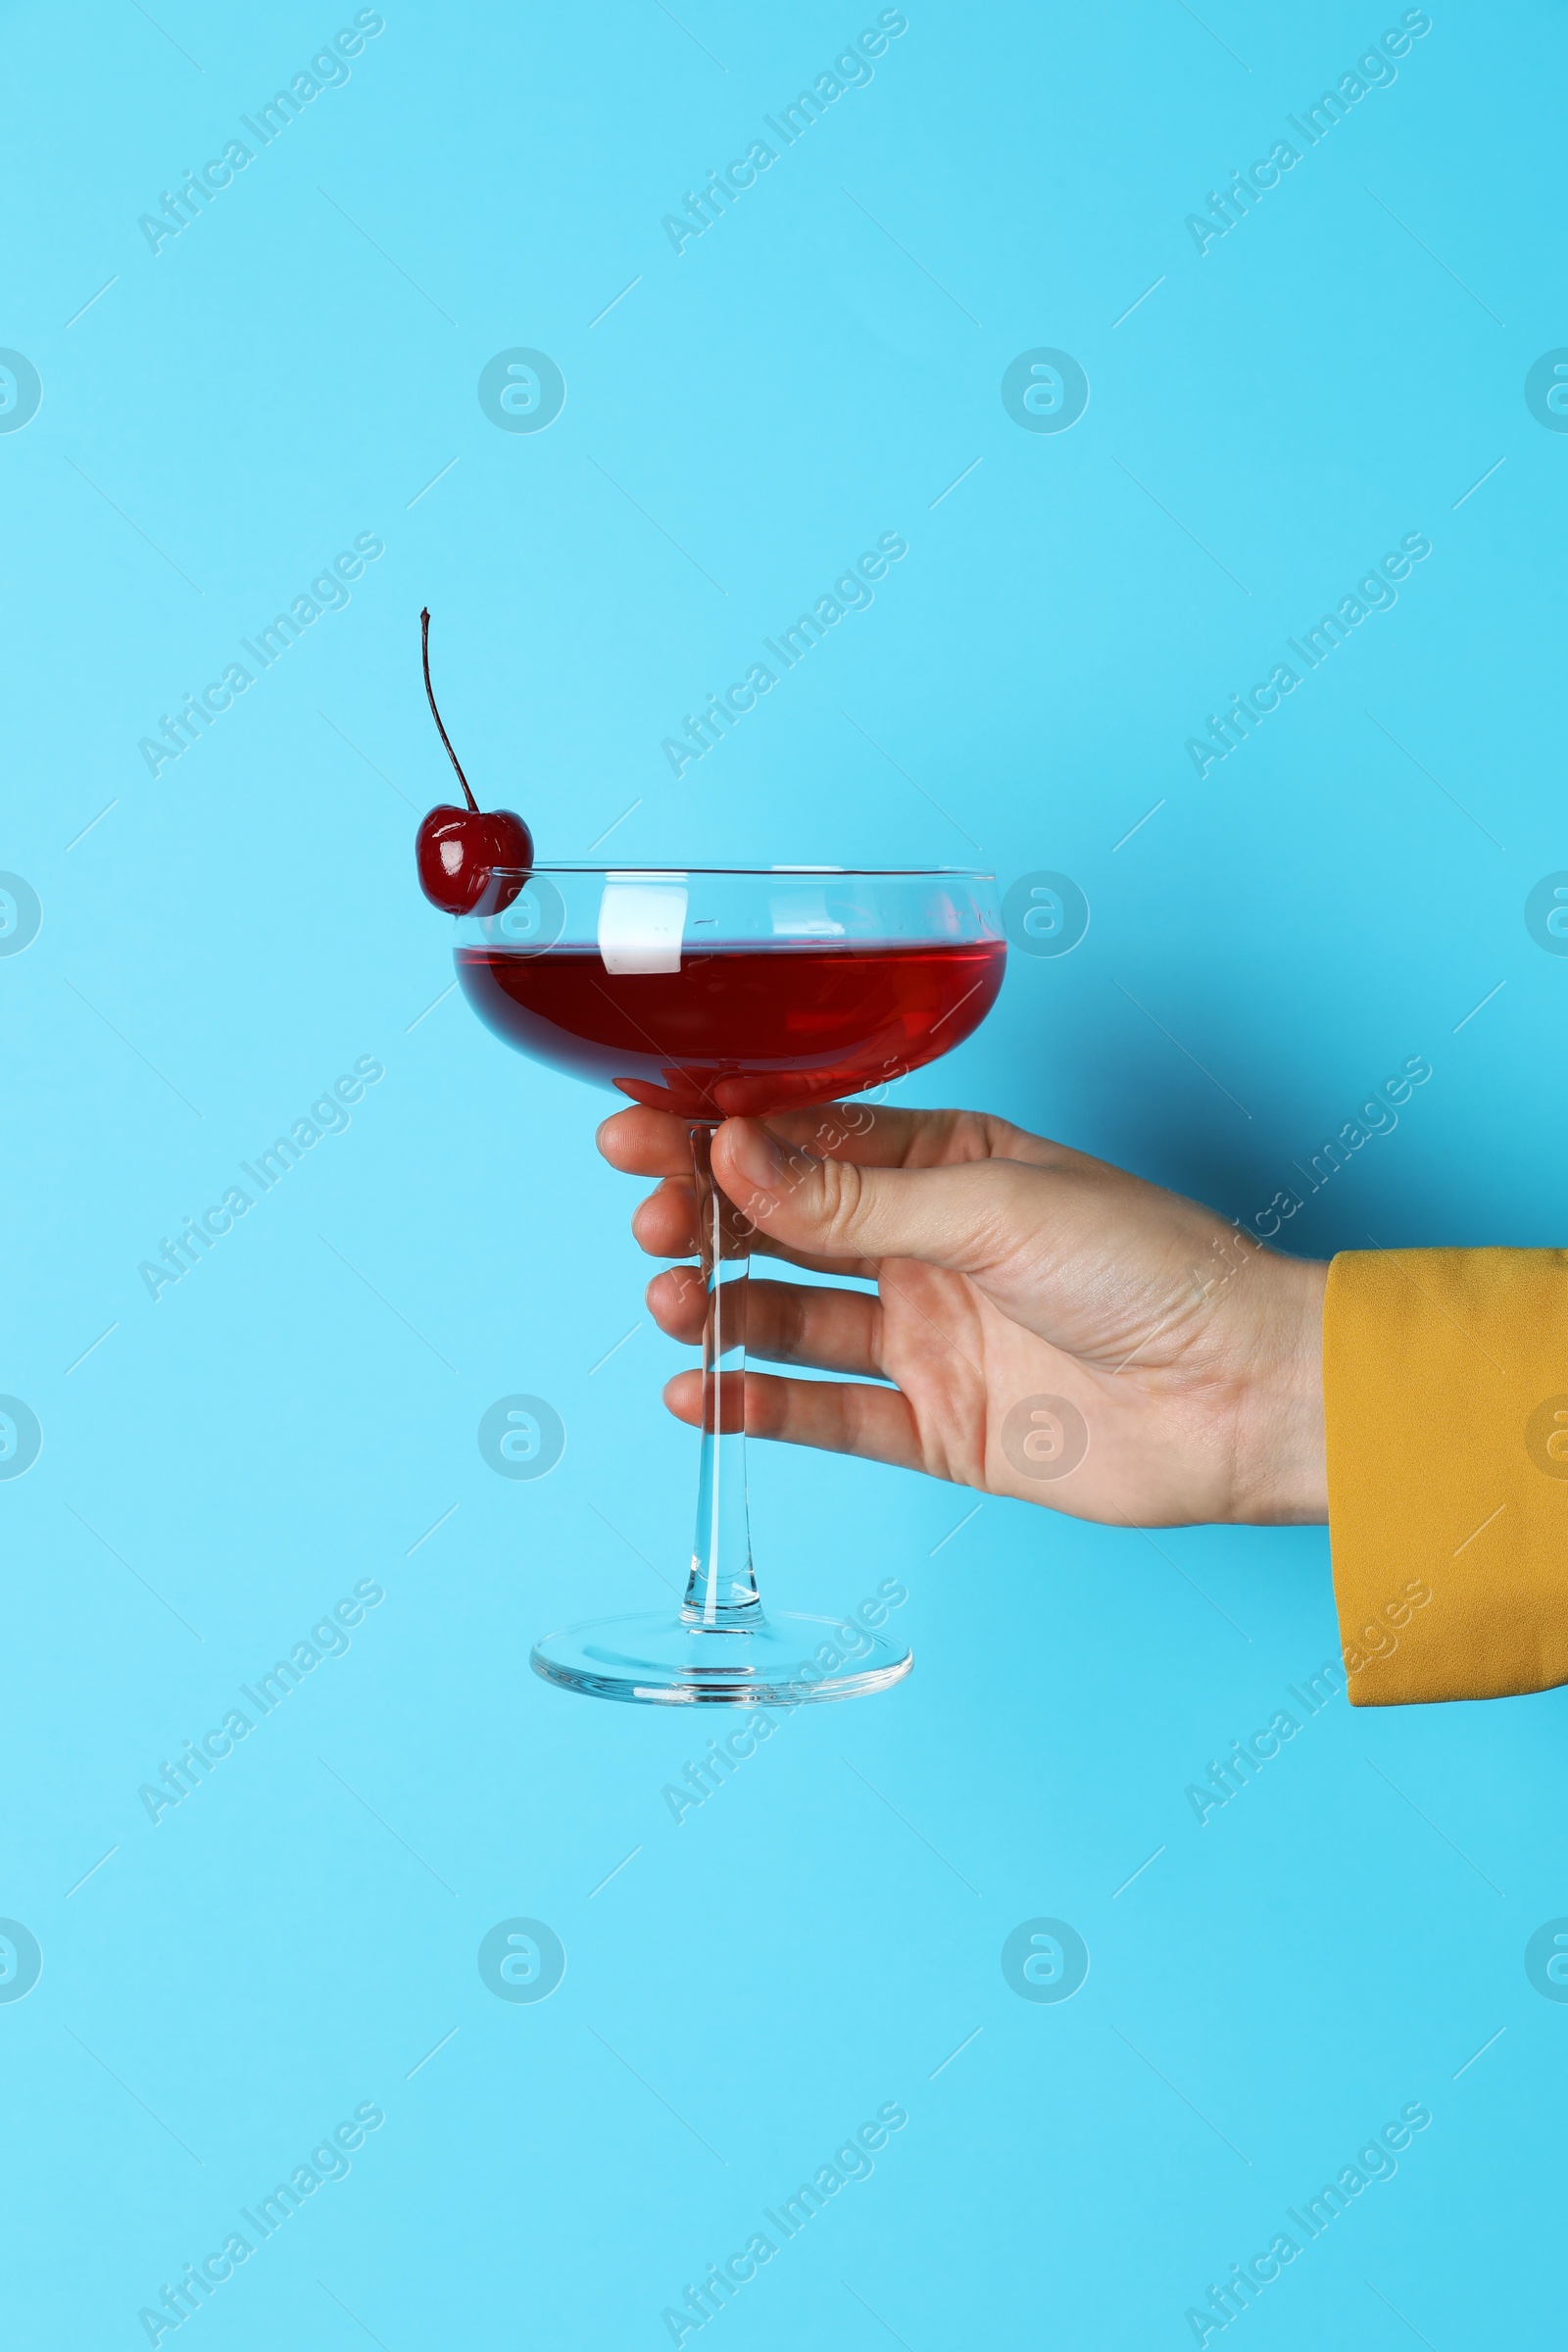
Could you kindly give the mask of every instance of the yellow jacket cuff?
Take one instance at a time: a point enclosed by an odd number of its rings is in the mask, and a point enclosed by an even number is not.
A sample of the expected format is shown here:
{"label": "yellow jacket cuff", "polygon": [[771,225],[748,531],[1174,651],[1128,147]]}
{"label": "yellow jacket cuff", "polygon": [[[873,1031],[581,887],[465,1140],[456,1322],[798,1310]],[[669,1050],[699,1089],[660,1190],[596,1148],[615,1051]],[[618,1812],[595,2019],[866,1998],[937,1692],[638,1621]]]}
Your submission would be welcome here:
{"label": "yellow jacket cuff", "polygon": [[1388,1704],[1514,1694],[1568,1684],[1568,1250],[1489,1249],[1341,1253],[1331,1264],[1324,1304],[1324,1384],[1330,1538],[1348,1695],[1354,1704]]}

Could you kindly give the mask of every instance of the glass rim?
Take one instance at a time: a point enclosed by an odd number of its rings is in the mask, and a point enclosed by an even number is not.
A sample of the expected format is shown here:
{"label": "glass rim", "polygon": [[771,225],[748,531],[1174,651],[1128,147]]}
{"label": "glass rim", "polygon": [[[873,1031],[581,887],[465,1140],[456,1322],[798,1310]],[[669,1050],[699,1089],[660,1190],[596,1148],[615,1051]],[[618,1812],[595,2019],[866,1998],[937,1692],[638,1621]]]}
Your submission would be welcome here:
{"label": "glass rim", "polygon": [[748,878],[811,880],[865,879],[996,882],[995,871],[953,866],[931,867],[858,867],[796,865],[751,866],[716,866],[694,864],[659,866],[629,862],[538,861],[527,867],[493,865],[491,874],[526,881],[534,876],[594,876],[673,881],[691,876],[744,879]]}

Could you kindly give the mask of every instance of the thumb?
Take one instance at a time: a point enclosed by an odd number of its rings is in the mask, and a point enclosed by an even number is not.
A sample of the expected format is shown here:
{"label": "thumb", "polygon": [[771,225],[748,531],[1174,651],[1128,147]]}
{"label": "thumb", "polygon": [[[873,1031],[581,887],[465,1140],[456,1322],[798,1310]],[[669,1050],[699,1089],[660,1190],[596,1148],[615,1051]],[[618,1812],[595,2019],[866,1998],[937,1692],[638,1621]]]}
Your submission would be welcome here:
{"label": "thumb", "polygon": [[759,1121],[732,1117],[718,1130],[710,1150],[713,1172],[724,1192],[743,1213],[781,1245],[804,1253],[850,1258],[907,1257],[970,1275],[984,1271],[1004,1249],[1008,1202],[1029,1172],[1015,1163],[981,1161],[914,1170],[861,1165],[779,1143]]}

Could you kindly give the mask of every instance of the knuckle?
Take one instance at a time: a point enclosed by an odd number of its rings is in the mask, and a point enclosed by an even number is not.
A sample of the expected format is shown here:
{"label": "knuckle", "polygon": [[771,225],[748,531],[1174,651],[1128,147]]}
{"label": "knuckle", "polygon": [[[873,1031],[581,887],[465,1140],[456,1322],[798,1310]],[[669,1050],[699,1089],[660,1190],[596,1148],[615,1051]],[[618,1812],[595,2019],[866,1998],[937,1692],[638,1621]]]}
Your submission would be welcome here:
{"label": "knuckle", "polygon": [[1018,1133],[991,1113],[963,1111],[954,1115],[953,1142],[966,1159],[983,1160],[1006,1155],[1007,1138]]}
{"label": "knuckle", "polygon": [[806,1341],[808,1322],[808,1301],[804,1290],[798,1285],[780,1286],[779,1341],[782,1352],[791,1358],[800,1355]]}
{"label": "knuckle", "polygon": [[820,1223],[825,1236],[832,1242],[848,1242],[854,1238],[861,1212],[865,1189],[861,1170],[850,1162],[828,1159],[820,1164],[819,1181],[821,1199]]}

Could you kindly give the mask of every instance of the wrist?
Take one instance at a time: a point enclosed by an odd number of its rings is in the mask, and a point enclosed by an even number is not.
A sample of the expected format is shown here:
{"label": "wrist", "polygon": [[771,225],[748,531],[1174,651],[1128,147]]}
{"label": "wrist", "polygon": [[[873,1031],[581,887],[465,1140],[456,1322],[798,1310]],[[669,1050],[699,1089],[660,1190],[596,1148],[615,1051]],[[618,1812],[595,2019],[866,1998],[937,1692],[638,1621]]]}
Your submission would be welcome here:
{"label": "wrist", "polygon": [[1256,1272],[1267,1279],[1252,1339],[1253,1356],[1239,1410],[1232,1517],[1237,1522],[1274,1524],[1325,1523],[1328,1515],[1324,1431],[1322,1324],[1328,1262],[1268,1254],[1257,1263]]}

